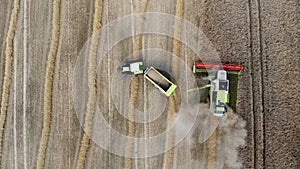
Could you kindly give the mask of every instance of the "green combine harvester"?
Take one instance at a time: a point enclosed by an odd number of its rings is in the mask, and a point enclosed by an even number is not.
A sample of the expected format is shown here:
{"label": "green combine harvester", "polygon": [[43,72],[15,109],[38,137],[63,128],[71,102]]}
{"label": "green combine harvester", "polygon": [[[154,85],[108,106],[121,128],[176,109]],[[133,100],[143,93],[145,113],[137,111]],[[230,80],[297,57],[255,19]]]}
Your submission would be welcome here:
{"label": "green combine harvester", "polygon": [[[241,74],[242,69],[243,67],[242,65],[228,64],[205,63],[199,61],[196,61],[193,66],[193,72],[196,73],[205,73],[209,70],[214,70],[216,71],[213,76],[209,76],[202,79],[206,80],[210,80],[210,84],[207,85],[199,88],[193,89],[188,90],[188,92],[199,90],[207,88],[210,88],[209,95],[209,106],[212,113],[216,116],[223,116],[227,111],[227,106],[230,102],[230,95],[229,80],[227,76],[229,74],[233,74],[237,75]],[[236,88],[232,90],[236,90]],[[237,85],[237,80],[236,83]],[[235,97],[236,99],[236,94]]]}

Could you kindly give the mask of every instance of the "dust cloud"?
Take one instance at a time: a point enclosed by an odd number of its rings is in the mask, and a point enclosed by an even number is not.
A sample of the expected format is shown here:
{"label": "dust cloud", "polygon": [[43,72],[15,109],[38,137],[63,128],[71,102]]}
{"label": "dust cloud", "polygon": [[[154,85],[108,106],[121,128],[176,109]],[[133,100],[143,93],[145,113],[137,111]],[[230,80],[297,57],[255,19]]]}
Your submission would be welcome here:
{"label": "dust cloud", "polygon": [[[200,104],[200,112],[198,116],[191,114],[189,119],[197,118],[196,122],[193,128],[185,139],[185,140],[180,143],[176,149],[176,150],[180,155],[184,152],[185,156],[188,152],[190,155],[190,160],[184,160],[177,165],[187,168],[203,169],[209,167],[221,169],[224,168],[232,168],[237,169],[242,168],[243,164],[242,160],[239,157],[239,151],[242,146],[245,146],[245,139],[247,135],[247,132],[245,128],[246,122],[229,108],[227,113],[219,119],[214,119],[215,117],[211,114],[209,114],[209,109],[207,104]],[[184,126],[182,123],[177,123],[181,125],[175,128],[180,130],[175,134],[181,133],[180,127]],[[199,142],[199,137],[202,136],[201,140],[206,140],[203,142]],[[188,121],[185,121],[184,124],[188,123]]]}

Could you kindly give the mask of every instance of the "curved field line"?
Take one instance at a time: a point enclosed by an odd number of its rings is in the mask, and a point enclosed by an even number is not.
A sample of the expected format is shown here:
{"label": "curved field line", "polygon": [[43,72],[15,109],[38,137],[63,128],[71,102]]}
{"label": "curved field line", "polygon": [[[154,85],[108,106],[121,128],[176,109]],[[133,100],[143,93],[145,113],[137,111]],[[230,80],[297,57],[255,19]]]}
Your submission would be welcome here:
{"label": "curved field line", "polygon": [[[131,81],[130,90],[129,107],[129,111],[128,113],[129,119],[134,119],[134,111],[137,104],[138,92],[139,80],[137,77],[133,77],[133,80]],[[143,39],[142,35],[139,35],[135,37],[133,43],[133,53],[134,53],[140,50],[142,46],[142,39]],[[128,135],[132,137],[134,137],[136,132],[136,128],[134,122],[130,120],[128,122]],[[132,167],[132,159],[128,157],[125,157],[124,160],[124,169],[131,169]],[[142,2],[141,0],[139,7],[139,11],[144,12],[146,9],[148,4],[148,0],[143,0]],[[130,154],[133,147],[133,143],[129,143],[126,145],[125,152],[126,154]],[[133,15],[133,9],[130,10],[132,10],[131,12]],[[141,29],[141,27],[138,27],[138,29]]]}
{"label": "curved field line", "polygon": [[[169,103],[167,115],[167,127],[168,127],[173,123],[173,119],[175,115],[177,102],[177,98],[175,94],[175,92],[172,97],[169,98]],[[163,164],[163,168],[166,169],[172,168],[174,155],[174,149],[172,149],[165,153],[164,158]],[[176,16],[182,18],[183,16],[183,12],[184,4],[183,0],[177,0],[176,3]],[[180,49],[181,45],[180,46],[180,41],[174,38],[173,41],[172,53],[176,56],[174,57],[179,57],[180,53]],[[174,36],[172,37],[179,37],[181,33],[181,25],[180,21],[176,20],[175,19],[174,32]],[[172,59],[172,70],[176,77],[176,75],[178,71],[178,63],[177,59]],[[166,145],[171,144],[174,138],[174,136],[167,136],[166,143]]]}
{"label": "curved field line", "polygon": [[60,27],[60,0],[54,0],[53,5],[53,10],[52,29],[52,33],[50,46],[50,50],[48,54],[48,58],[46,68],[45,82],[44,89],[44,101],[43,114],[44,112],[43,123],[42,136],[40,142],[38,154],[37,161],[36,165],[38,169],[44,168],[45,162],[46,150],[49,138],[51,126],[52,103],[53,82],[55,66],[55,63],[57,51],[59,41]]}
{"label": "curved field line", "polygon": [[10,19],[10,21],[7,35],[6,39],[5,54],[5,61],[4,76],[2,90],[1,100],[0,119],[0,160],[2,156],[2,140],[4,128],[7,112],[8,102],[10,93],[10,89],[12,73],[13,51],[13,39],[15,35],[16,26],[17,22],[17,17],[19,9],[19,0],[14,0],[14,4]]}
{"label": "curved field line", "polygon": [[[98,34],[96,34],[96,36],[92,38],[89,52],[88,63],[88,94],[87,109],[85,115],[84,128],[84,132],[82,137],[78,155],[76,162],[76,169],[83,169],[84,167],[84,163],[85,161],[88,148],[89,148],[90,142],[89,134],[91,133],[92,127],[92,121],[94,113],[94,109],[96,96],[96,83],[95,85],[96,73],[95,71],[96,67],[96,60],[97,44]],[[95,1],[94,10],[95,10],[93,18],[93,33],[94,33],[101,28],[103,1],[101,0],[97,0]]]}

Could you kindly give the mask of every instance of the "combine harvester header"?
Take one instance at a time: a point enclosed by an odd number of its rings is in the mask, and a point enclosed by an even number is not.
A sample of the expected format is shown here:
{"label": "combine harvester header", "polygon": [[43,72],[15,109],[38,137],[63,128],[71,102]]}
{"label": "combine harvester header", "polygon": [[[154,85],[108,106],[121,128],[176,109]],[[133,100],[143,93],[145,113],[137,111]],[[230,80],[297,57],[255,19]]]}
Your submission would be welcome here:
{"label": "combine harvester header", "polygon": [[221,69],[225,70],[229,73],[236,74],[240,74],[243,68],[243,66],[239,64],[221,64],[206,62],[206,63],[199,61],[195,61],[193,69],[194,74],[195,73],[202,72],[206,72],[208,68],[209,69]]}

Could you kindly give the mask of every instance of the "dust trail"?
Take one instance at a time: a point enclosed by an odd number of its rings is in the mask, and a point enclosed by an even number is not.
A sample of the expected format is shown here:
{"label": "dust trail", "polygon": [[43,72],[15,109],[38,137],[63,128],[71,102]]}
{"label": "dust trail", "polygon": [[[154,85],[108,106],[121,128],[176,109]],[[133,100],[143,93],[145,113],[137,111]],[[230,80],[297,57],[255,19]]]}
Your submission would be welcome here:
{"label": "dust trail", "polygon": [[245,139],[247,135],[247,129],[246,131],[245,126],[246,124],[244,120],[243,120],[231,110],[230,109],[226,117],[221,121],[219,127],[221,143],[224,145],[220,145],[220,148],[224,155],[226,157],[224,162],[226,167],[227,166],[230,168],[238,168],[236,169],[242,168],[242,162],[238,157],[238,152],[239,154],[238,148],[245,145]]}
{"label": "dust trail", "polygon": [[[96,87],[95,89],[96,83],[95,85],[96,74],[95,69],[96,71],[96,57],[97,45],[97,41],[99,34],[95,34],[96,36],[92,38],[89,52],[88,63],[88,94],[87,109],[85,115],[84,128],[84,132],[82,137],[78,155],[76,162],[76,168],[78,169],[82,169],[84,168],[84,164],[86,157],[87,151],[89,147],[90,141],[89,134],[91,133],[92,127],[92,121],[94,113],[94,109],[96,97]],[[93,33],[94,33],[101,28],[103,1],[101,0],[95,0],[93,22]]]}
{"label": "dust trail", "polygon": [[[208,152],[202,152],[198,150],[201,154],[198,158],[194,159],[193,164],[198,165],[194,168],[225,168],[232,168],[237,169],[242,168],[242,162],[238,156],[240,146],[244,146],[247,133],[245,126],[245,121],[240,117],[234,113],[232,109],[228,108],[228,112],[222,118],[217,129],[216,130],[209,139],[205,142],[203,146],[208,149]],[[197,134],[197,131],[200,129],[209,127],[210,126],[205,124],[205,120],[201,121],[202,118],[199,119],[197,126],[202,128],[195,128],[193,132]],[[210,111],[206,104],[200,104],[202,111],[206,112]],[[199,138],[195,137],[194,145],[191,147],[195,147],[200,146],[197,139]],[[208,158],[200,158],[202,157],[206,157],[208,154]]]}
{"label": "dust trail", "polygon": [[[199,108],[199,115],[191,114],[191,119],[197,118],[194,128],[190,132],[189,137],[192,139],[190,143],[186,141],[180,146],[192,147],[188,150],[192,153],[191,157],[192,161],[184,163],[182,162],[183,166],[177,168],[191,168],[212,169],[233,168],[235,169],[242,168],[242,163],[238,157],[239,148],[244,145],[246,136],[245,121],[231,110],[232,109],[228,108],[228,112],[224,115],[219,124],[219,120],[215,121],[212,119],[208,124],[206,119],[210,118],[211,114],[208,114],[210,110],[207,104],[200,103]],[[208,128],[216,122],[218,122],[218,127],[207,141],[203,143],[199,143],[199,135],[202,129],[210,129]],[[176,130],[183,128],[187,122],[179,124],[180,125],[176,126]],[[187,154],[184,158],[188,158]],[[191,146],[188,145],[191,144]]]}
{"label": "dust trail", "polygon": [[54,0],[53,5],[52,33],[50,46],[50,50],[48,54],[48,58],[46,66],[46,70],[44,90],[44,101],[43,114],[44,112],[43,123],[42,136],[40,142],[38,154],[37,161],[36,165],[38,169],[44,168],[45,162],[46,150],[49,138],[51,125],[52,103],[52,90],[55,66],[55,63],[58,45],[59,41],[60,27],[60,0]]}
{"label": "dust trail", "polygon": [[[10,93],[10,89],[12,72],[11,73],[13,58],[13,41],[15,34],[16,27],[17,21],[17,17],[19,9],[19,0],[14,0],[13,8],[12,11],[7,35],[6,39],[5,54],[5,63],[4,74],[2,90],[1,100],[0,121],[0,160],[1,162],[2,152],[2,140],[4,128],[7,112],[8,102]],[[1,163],[0,166],[1,168]]]}
{"label": "dust trail", "polygon": [[[173,119],[175,115],[176,109],[176,104],[177,100],[175,93],[174,93],[172,97],[169,98],[169,105],[167,115],[167,127],[171,125],[173,123]],[[163,168],[167,169],[172,167],[172,163],[174,156],[174,149],[171,149],[165,153],[164,158],[163,164]],[[182,18],[183,16],[183,9],[184,5],[183,0],[177,0],[176,3],[176,16]],[[174,57],[179,57],[180,53],[180,48],[181,46],[179,41],[175,39],[173,40],[173,44],[172,53],[176,56]],[[179,37],[181,33],[181,25],[180,21],[176,20],[175,19],[174,32],[174,36],[172,37]],[[172,59],[172,71],[176,74],[178,71],[178,64],[177,59]],[[166,142],[166,146],[168,146],[168,144],[172,144],[172,142],[174,138],[173,136],[167,136]]]}
{"label": "dust trail", "polygon": [[27,82],[27,40],[27,33],[28,35],[27,28],[28,24],[27,17],[27,10],[31,11],[30,10],[30,3],[28,8],[27,6],[28,1],[24,0],[23,5],[24,13],[23,18],[24,16],[23,25],[23,66],[23,155],[24,169],[27,169],[27,130],[26,119],[27,103],[27,99],[26,101],[27,95],[27,88],[26,90]]}
{"label": "dust trail", "polygon": [[[139,80],[137,77],[133,77],[132,82],[131,80],[130,91],[129,108],[128,115],[129,119],[134,119],[134,114],[135,108],[137,105],[138,92]],[[134,53],[140,50],[142,45],[142,39],[143,39],[142,35],[137,35],[136,37],[132,37],[134,38],[133,43],[133,50],[132,52]],[[136,128],[134,122],[130,120],[128,122],[128,136],[134,137],[136,132]],[[132,160],[131,158],[125,157],[124,160],[124,169],[131,169],[132,167]],[[143,12],[146,10],[148,2],[148,0],[142,0],[139,5],[138,8],[139,11]],[[125,151],[126,154],[130,154],[132,151],[133,146],[132,143],[128,143],[126,146]],[[134,12],[133,9],[133,1],[131,0],[131,12],[132,16]],[[132,34],[134,34],[134,27],[135,23],[131,23],[133,24],[132,29]],[[136,24],[138,25],[137,29],[141,29],[141,27],[139,25],[143,24],[141,22],[140,24]]]}

